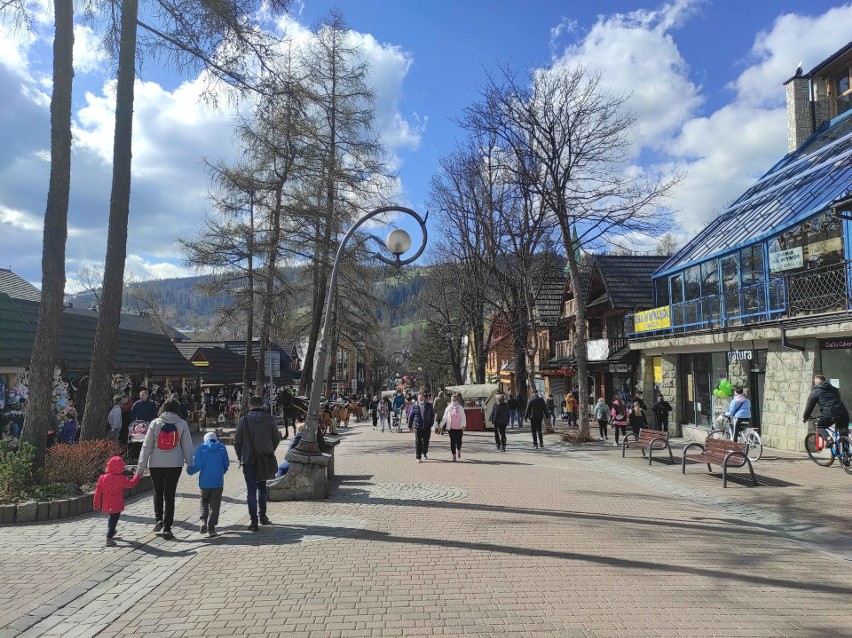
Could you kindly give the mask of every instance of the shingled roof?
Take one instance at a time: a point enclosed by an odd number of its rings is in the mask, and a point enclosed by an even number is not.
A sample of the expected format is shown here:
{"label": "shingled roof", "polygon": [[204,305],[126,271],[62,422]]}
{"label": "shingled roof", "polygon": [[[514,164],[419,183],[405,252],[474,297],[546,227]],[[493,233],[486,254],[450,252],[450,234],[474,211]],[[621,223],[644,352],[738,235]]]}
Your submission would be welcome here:
{"label": "shingled roof", "polygon": [[669,256],[645,255],[598,255],[591,258],[590,267],[598,272],[610,301],[612,308],[629,309],[638,309],[649,308],[653,307],[653,287],[652,276],[657,269],[668,260]]}
{"label": "shingled roof", "polygon": [[0,293],[5,294],[14,299],[22,299],[30,301],[39,302],[41,295],[39,289],[34,286],[10,270],[0,268]]}
{"label": "shingled roof", "polygon": [[558,324],[560,317],[562,303],[565,292],[566,280],[566,276],[548,276],[541,284],[535,298],[535,309],[538,316],[538,320],[543,327],[554,326]]}
{"label": "shingled roof", "polygon": [[[118,334],[118,345],[114,365],[115,371],[130,373],[147,371],[154,376],[193,377],[198,375],[198,371],[188,363],[168,337],[156,333],[133,331],[120,328]],[[0,340],[0,366],[28,367],[31,359],[38,319],[39,303],[27,300],[14,298],[6,294],[0,294],[0,322],[4,338]],[[97,324],[97,318],[70,312],[66,310],[62,316],[60,332],[59,354],[60,364],[64,370],[87,371],[90,366]]]}
{"label": "shingled roof", "polygon": [[[221,347],[198,347],[191,357],[191,362],[207,363],[197,368],[205,384],[220,385],[234,384],[242,382],[244,367],[244,359],[231,350]],[[253,379],[257,365],[256,359],[252,357],[250,374]]]}

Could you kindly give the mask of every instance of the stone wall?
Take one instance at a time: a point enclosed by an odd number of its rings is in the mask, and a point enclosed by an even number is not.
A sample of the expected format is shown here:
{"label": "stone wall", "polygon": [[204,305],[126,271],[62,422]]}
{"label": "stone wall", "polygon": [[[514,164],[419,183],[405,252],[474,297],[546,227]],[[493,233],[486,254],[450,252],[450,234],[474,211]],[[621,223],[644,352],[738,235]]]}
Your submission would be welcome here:
{"label": "stone wall", "polygon": [[788,153],[795,150],[814,132],[809,91],[809,79],[802,77],[792,79],[786,83],[786,105],[787,123]]}
{"label": "stone wall", "polygon": [[808,397],[810,393],[819,353],[819,345],[816,339],[807,339],[805,343],[805,351],[801,352],[785,348],[778,342],[770,343],[767,359],[761,434],[764,445],[784,450],[804,452],[803,442],[807,431],[807,425],[802,423],[801,417]]}

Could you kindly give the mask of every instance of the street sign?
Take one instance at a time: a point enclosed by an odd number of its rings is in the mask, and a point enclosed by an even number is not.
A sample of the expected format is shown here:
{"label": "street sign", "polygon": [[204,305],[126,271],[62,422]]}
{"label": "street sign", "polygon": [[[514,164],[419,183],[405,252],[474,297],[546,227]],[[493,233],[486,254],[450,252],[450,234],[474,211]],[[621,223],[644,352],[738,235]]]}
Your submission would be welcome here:
{"label": "street sign", "polygon": [[275,378],[280,377],[281,359],[279,351],[268,351],[264,353],[265,373],[268,378]]}

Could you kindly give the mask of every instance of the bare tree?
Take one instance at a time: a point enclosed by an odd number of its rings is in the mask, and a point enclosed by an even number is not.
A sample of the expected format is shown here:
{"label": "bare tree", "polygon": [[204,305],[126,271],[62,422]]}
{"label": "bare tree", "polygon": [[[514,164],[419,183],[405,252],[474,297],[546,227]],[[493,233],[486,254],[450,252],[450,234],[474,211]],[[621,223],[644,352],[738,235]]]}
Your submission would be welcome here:
{"label": "bare tree", "polygon": [[[43,239],[41,300],[33,352],[30,364],[29,392],[24,439],[34,445],[36,451],[34,465],[36,469],[43,467],[47,442],[47,432],[51,422],[51,414],[54,372],[59,350],[59,339],[66,279],[65,268],[68,211],[71,171],[71,112],[72,104],[74,24],[73,3],[66,0],[54,0],[55,33],[53,44],[53,88],[50,107],[51,127],[51,157],[49,186],[44,220]],[[0,5],[0,11],[11,11],[17,20],[27,20],[24,3],[9,0]]]}
{"label": "bare tree", "polygon": [[[137,54],[139,48],[164,57],[168,63],[182,69],[204,68],[212,80],[219,80],[241,92],[259,85],[250,76],[253,62],[265,69],[265,61],[273,57],[272,43],[249,18],[261,4],[275,11],[288,9],[289,0],[218,0],[211,2],[204,0],[149,0],[144,15],[156,19],[156,24],[140,21],[139,0],[101,0],[100,5],[108,24],[106,39],[107,50],[118,60],[112,184],[104,275],[103,302],[100,307],[90,374],[89,398],[82,429],[83,438],[96,438],[103,435],[109,405],[110,381],[116,349],[121,307],[121,287],[126,258],[131,179],[132,120]],[[143,30],[143,38],[137,38],[138,28]]]}
{"label": "bare tree", "polygon": [[666,229],[668,217],[658,209],[675,181],[637,175],[625,170],[630,148],[629,132],[636,118],[627,111],[627,97],[610,96],[601,90],[599,76],[589,73],[582,67],[560,66],[529,73],[521,83],[512,71],[504,70],[499,79],[490,78],[483,90],[481,102],[468,109],[465,120],[470,128],[492,134],[524,161],[516,164],[525,171],[524,180],[553,217],[560,231],[572,288],[577,295],[575,352],[580,393],[581,434],[588,437],[588,395],[585,305],[585,291],[581,282],[582,251],[598,245],[609,236],[634,232],[650,234]]}

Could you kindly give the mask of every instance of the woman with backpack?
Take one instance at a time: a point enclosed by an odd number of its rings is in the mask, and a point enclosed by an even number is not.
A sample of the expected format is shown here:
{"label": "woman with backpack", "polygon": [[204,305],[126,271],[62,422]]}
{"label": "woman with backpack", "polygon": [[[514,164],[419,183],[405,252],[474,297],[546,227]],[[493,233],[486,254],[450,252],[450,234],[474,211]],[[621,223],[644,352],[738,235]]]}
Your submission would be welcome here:
{"label": "woman with backpack", "polygon": [[624,402],[615,396],[613,399],[610,415],[615,435],[615,445],[619,444],[619,434],[626,437],[626,429],[628,422],[630,411]]}
{"label": "woman with backpack", "polygon": [[193,447],[188,425],[179,415],[181,403],[173,398],[164,403],[159,416],[150,423],[139,458],[136,474],[140,477],[145,469],[149,467],[154,489],[155,532],[162,530],[164,539],[173,539],[171,528],[173,523],[176,489],[184,464],[191,467],[193,460]]}

